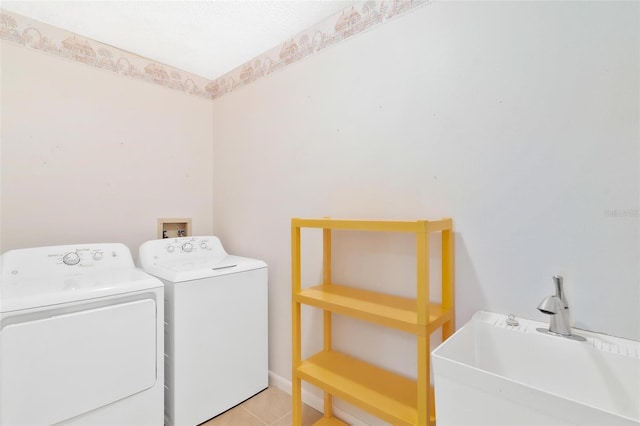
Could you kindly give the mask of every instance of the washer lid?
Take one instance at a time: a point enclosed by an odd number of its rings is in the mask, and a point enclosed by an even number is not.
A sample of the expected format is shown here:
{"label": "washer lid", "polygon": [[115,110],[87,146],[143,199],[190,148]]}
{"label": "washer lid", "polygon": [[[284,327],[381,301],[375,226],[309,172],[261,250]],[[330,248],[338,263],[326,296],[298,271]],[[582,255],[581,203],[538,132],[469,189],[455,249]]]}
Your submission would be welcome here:
{"label": "washer lid", "polygon": [[98,271],[74,275],[70,274],[63,277],[45,277],[47,276],[3,279],[0,283],[0,312],[7,312],[100,298],[160,287],[164,286],[162,282],[139,269],[132,267]]}
{"label": "washer lid", "polygon": [[230,255],[214,259],[204,257],[189,259],[166,260],[162,262],[157,261],[145,266],[145,270],[149,273],[155,276],[174,283],[206,278],[215,277],[252,270],[263,268],[267,267],[266,263],[260,260],[253,259]]}

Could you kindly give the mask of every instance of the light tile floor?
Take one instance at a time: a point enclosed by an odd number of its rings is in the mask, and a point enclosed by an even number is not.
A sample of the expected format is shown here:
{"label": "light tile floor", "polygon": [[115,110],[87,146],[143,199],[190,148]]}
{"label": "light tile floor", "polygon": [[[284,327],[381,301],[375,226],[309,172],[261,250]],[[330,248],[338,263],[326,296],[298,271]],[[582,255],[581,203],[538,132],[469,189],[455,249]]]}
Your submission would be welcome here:
{"label": "light tile floor", "polygon": [[[285,392],[273,387],[270,387],[239,405],[204,423],[200,426],[291,426],[291,396]],[[302,418],[302,426],[311,426],[322,417],[323,414],[303,403]]]}

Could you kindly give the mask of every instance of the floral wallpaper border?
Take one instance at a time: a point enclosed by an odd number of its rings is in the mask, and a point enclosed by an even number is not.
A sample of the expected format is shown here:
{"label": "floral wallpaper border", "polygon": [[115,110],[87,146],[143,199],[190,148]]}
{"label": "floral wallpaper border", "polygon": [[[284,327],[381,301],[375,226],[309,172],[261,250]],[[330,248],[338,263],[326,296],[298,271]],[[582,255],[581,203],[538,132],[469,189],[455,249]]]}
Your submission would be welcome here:
{"label": "floral wallpaper border", "polygon": [[0,9],[0,38],[24,47],[41,51],[129,77],[212,100],[238,89],[297,61],[425,4],[431,0],[368,0],[360,1],[314,26],[292,37],[280,45],[262,54],[219,78],[212,80],[186,72],[116,48],[14,13]]}
{"label": "floral wallpaper border", "polygon": [[113,72],[128,77],[149,82],[155,84],[194,95],[212,99],[212,96],[203,89],[209,83],[208,79],[178,69],[163,65],[139,56],[58,28],[5,10],[0,9],[0,38],[24,47],[40,51],[73,61],[81,62],[93,67]]}

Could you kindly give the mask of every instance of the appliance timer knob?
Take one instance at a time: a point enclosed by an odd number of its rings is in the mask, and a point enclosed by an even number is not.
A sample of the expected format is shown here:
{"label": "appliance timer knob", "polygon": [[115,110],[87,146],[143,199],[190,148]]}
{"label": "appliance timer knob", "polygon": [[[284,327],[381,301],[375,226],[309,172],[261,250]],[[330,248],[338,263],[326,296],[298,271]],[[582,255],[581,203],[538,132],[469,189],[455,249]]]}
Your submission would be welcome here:
{"label": "appliance timer knob", "polygon": [[203,249],[207,249],[208,247],[207,243],[206,242],[202,242],[200,245],[201,248]]}
{"label": "appliance timer knob", "polygon": [[190,243],[184,243],[182,246],[182,250],[185,252],[191,252],[193,248],[192,244]]}
{"label": "appliance timer knob", "polygon": [[101,252],[95,252],[93,255],[93,259],[97,261],[102,259],[103,257],[103,253]]}
{"label": "appliance timer knob", "polygon": [[169,246],[166,248],[167,252],[172,253],[174,252],[174,248],[173,246]]}
{"label": "appliance timer knob", "polygon": [[64,264],[69,265],[75,265],[79,263],[80,261],[80,256],[75,252],[72,252],[65,254],[62,259]]}

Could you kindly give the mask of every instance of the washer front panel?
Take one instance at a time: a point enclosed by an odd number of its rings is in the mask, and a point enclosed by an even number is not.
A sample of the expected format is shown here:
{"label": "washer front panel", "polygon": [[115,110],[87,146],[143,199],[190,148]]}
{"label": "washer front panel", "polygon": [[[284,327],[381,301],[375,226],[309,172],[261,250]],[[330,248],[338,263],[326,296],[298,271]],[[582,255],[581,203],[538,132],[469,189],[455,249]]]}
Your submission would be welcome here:
{"label": "washer front panel", "polygon": [[268,387],[268,302],[267,267],[245,272],[179,283],[166,283],[167,296],[165,309],[167,328],[165,380],[167,400],[167,426],[197,425],[217,415]]}

